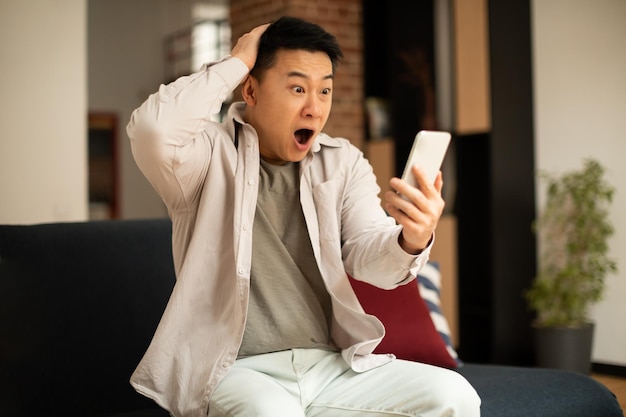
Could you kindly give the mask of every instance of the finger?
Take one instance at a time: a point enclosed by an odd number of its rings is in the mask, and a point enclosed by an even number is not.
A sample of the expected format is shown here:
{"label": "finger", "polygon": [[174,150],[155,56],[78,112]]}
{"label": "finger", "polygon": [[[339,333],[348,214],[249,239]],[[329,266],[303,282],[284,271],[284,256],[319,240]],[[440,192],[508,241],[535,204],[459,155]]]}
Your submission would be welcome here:
{"label": "finger", "polygon": [[[425,194],[432,192],[435,188],[434,183],[429,180],[425,171],[418,165],[412,166],[412,172],[416,179],[419,189]],[[435,180],[436,182],[436,177]]]}
{"label": "finger", "polygon": [[[405,215],[409,219],[413,221],[417,221],[421,218],[422,213],[417,204],[411,200],[408,200],[402,196],[393,191],[388,191],[385,195],[385,199],[388,204],[392,207]],[[412,190],[416,190],[414,188],[410,187]]]}
{"label": "finger", "polygon": [[420,189],[414,187],[399,178],[392,178],[389,183],[391,188],[401,196],[399,196],[405,203],[407,198],[410,204],[415,205],[419,207],[424,204],[426,198]]}
{"label": "finger", "polygon": [[424,171],[420,168],[415,168],[414,174],[418,183],[419,189],[422,193],[427,199],[431,199],[441,195],[442,190],[443,186],[443,175],[441,171],[438,172],[433,182],[431,183],[426,176]]}
{"label": "finger", "polygon": [[254,34],[257,38],[261,38],[260,37],[270,25],[272,23],[267,23],[260,25],[251,30],[251,34]]}
{"label": "finger", "polygon": [[443,176],[442,171],[439,171],[434,184],[435,188],[440,195],[443,187]]}
{"label": "finger", "polygon": [[256,60],[260,38],[270,24],[269,23],[258,26],[241,36],[231,51],[231,55],[240,59],[247,65],[249,69],[252,69],[256,61]]}
{"label": "finger", "polygon": [[397,224],[401,225],[406,228],[409,228],[416,224],[416,220],[407,214],[407,213],[391,203],[386,203],[386,209],[389,215],[394,218]]}

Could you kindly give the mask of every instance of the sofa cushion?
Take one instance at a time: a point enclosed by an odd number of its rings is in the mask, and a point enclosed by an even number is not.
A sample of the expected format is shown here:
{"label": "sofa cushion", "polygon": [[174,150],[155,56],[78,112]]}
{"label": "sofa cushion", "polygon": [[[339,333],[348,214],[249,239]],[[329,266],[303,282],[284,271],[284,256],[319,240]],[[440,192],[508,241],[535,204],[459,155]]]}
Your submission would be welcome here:
{"label": "sofa cushion", "polygon": [[623,413],[614,395],[604,386],[586,375],[563,370],[507,366],[468,364],[456,370],[467,379],[481,397],[481,417],[623,417]]}
{"label": "sofa cushion", "polygon": [[[377,316],[385,326],[386,334],[375,350],[376,353],[394,353],[398,358],[430,364],[453,369],[459,365],[458,357],[454,348],[450,345],[449,327],[445,318],[441,312],[439,300],[439,271],[436,264],[430,262],[418,275],[418,279],[391,290],[384,290],[349,277],[352,286],[360,302],[367,313]],[[441,333],[434,325],[437,321]],[[427,296],[426,301],[421,294]]]}

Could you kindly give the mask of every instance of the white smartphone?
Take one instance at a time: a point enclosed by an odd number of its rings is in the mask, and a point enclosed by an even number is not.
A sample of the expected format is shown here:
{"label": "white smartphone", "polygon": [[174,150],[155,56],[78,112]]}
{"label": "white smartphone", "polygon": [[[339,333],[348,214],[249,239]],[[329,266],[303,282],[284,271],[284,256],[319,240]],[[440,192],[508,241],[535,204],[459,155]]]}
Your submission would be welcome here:
{"label": "white smartphone", "polygon": [[441,131],[426,131],[424,130],[417,133],[403,173],[402,179],[414,187],[418,187],[416,179],[412,172],[412,167],[417,164],[424,170],[428,180],[433,184],[443,162],[448,147],[451,139],[450,133]]}

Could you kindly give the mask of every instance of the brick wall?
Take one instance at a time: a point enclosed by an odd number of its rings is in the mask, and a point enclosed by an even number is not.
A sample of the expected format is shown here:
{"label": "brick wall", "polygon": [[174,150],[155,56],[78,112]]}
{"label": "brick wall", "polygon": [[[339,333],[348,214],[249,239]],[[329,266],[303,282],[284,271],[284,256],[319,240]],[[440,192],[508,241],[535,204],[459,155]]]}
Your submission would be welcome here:
{"label": "brick wall", "polygon": [[347,138],[358,147],[363,148],[364,138],[363,61],[362,20],[362,11],[361,0],[317,0],[313,3],[309,0],[230,0],[230,12],[233,44],[243,34],[258,25],[274,20],[283,15],[289,15],[302,18],[318,24],[334,35],[341,46],[345,56],[338,69],[334,83],[333,108],[325,130],[329,135]]}

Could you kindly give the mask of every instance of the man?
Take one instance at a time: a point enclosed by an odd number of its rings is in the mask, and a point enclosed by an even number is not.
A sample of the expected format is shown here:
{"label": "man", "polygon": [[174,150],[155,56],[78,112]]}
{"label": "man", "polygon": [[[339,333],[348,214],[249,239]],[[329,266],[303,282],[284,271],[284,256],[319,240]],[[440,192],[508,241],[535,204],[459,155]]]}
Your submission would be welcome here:
{"label": "man", "polygon": [[[346,140],[328,137],[322,131],[331,109],[335,69],[342,54],[335,38],[318,26],[299,19],[284,17],[269,25],[259,26],[239,39],[230,56],[161,88],[134,112],[127,128],[137,164],[166,203],[173,225],[173,249],[177,281],[154,338],[131,380],[133,386],[178,417],[221,416],[295,417],[300,416],[479,416],[479,398],[467,382],[454,371],[394,359],[393,355],[371,354],[385,333],[379,320],[363,312],[345,274],[390,289],[410,281],[428,258],[434,230],[445,205],[441,197],[442,177],[428,185],[420,169],[414,169],[421,191],[394,177],[390,182],[408,201],[391,192],[386,195],[389,218],[380,207],[376,182],[370,166],[359,151]],[[224,99],[242,82],[243,103],[232,104],[224,124],[211,123],[211,115],[219,112]]]}

